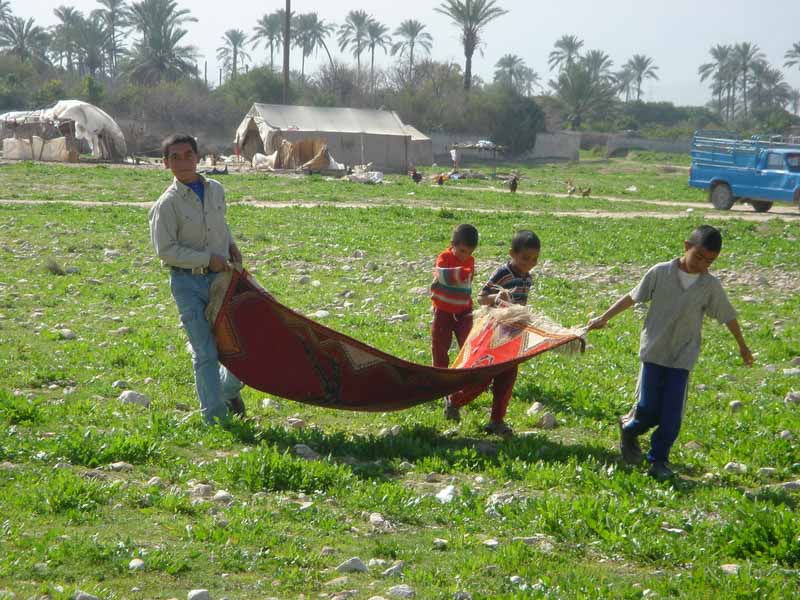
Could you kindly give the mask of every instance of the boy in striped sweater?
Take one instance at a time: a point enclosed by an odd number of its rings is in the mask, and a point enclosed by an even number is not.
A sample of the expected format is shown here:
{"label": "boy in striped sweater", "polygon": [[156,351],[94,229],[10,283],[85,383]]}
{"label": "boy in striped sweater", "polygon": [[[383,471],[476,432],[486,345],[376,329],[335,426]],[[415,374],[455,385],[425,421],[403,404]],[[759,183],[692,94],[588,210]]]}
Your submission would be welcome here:
{"label": "boy in striped sweater", "polygon": [[436,263],[433,281],[431,285],[431,297],[433,305],[432,340],[433,367],[447,368],[449,364],[449,350],[454,334],[460,347],[466,341],[472,326],[472,307],[471,288],[474,271],[474,259],[472,255],[478,244],[478,231],[473,225],[461,224],[454,229],[449,248],[439,254]]}

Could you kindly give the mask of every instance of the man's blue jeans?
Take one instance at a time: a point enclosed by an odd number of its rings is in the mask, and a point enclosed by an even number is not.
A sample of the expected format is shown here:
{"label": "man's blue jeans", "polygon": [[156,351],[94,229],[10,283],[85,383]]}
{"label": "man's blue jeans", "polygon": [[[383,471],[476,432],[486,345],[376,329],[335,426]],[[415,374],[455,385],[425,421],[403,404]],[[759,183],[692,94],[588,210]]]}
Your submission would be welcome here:
{"label": "man's blue jeans", "polygon": [[649,462],[666,462],[671,448],[678,436],[682,421],[686,399],[689,370],[666,367],[652,363],[643,362],[638,385],[638,401],[633,410],[623,420],[623,431],[637,436],[642,434],[652,427],[657,426],[651,437],[651,447],[647,457]]}
{"label": "man's blue jeans", "polygon": [[211,423],[224,418],[228,412],[226,400],[233,398],[239,393],[243,386],[240,380],[219,363],[217,350],[211,327],[205,317],[204,311],[209,301],[209,291],[216,274],[198,275],[171,270],[170,287],[180,314],[181,322],[187,334],[192,350],[196,388],[205,421]]}

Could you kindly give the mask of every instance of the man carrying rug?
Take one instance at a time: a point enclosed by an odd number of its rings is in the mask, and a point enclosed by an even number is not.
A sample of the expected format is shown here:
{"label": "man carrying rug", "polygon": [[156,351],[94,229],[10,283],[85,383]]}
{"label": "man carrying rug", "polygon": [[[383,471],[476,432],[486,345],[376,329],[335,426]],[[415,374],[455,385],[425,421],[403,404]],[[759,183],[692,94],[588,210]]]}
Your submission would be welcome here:
{"label": "man carrying rug", "polygon": [[240,394],[243,384],[218,361],[218,353],[210,325],[205,317],[205,309],[208,304],[210,287],[218,273],[231,270],[231,263],[241,263],[242,259],[226,220],[226,207],[223,188],[217,181],[206,179],[197,173],[198,156],[196,139],[186,134],[172,134],[162,144],[164,166],[172,171],[175,179],[149,211],[149,225],[152,244],[163,265],[170,268],[170,287],[192,349],[196,388],[204,419],[208,423],[224,420],[230,411],[243,417],[246,411]]}

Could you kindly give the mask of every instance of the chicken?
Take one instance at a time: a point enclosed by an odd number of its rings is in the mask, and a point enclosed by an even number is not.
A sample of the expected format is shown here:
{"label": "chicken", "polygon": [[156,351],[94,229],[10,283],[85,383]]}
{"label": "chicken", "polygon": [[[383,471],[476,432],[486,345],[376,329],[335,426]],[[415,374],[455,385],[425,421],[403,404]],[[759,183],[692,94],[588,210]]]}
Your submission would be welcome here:
{"label": "chicken", "polygon": [[565,183],[567,187],[567,192],[570,196],[574,194],[578,191],[572,180],[565,180]]}
{"label": "chicken", "polygon": [[589,197],[591,193],[591,189],[590,187],[585,189],[580,189],[581,196],[584,197]]}
{"label": "chicken", "polygon": [[444,183],[444,176],[440,174],[436,179],[437,185],[438,185],[442,186]]}
{"label": "chicken", "polygon": [[416,169],[412,169],[411,177],[414,182],[414,183],[419,184],[423,177],[420,173],[418,173]]}
{"label": "chicken", "polygon": [[509,188],[511,193],[515,193],[517,191],[519,179],[517,175],[514,175],[511,179],[509,184]]}

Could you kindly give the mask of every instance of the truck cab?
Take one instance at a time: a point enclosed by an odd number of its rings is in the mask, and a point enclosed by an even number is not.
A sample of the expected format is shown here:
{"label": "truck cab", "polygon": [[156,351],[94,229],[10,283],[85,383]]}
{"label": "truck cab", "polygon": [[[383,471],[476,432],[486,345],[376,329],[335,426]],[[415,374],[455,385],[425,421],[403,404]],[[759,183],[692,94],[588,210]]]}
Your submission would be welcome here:
{"label": "truck cab", "polygon": [[750,203],[757,212],[767,212],[775,202],[785,202],[800,205],[800,143],[794,144],[795,140],[773,139],[765,140],[759,135],[744,141],[731,134],[696,132],[692,144],[692,164],[690,172],[689,185],[709,191],[709,200],[717,209],[728,210],[737,202]]}

